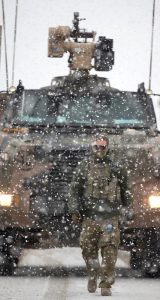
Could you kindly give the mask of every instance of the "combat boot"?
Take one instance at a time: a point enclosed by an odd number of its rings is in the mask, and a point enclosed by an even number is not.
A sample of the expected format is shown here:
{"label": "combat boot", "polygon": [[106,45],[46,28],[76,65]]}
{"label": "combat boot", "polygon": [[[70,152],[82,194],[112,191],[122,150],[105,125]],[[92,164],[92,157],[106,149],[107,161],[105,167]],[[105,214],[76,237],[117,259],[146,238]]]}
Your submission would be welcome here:
{"label": "combat boot", "polygon": [[94,293],[96,291],[97,287],[97,278],[93,277],[90,277],[88,280],[88,287],[87,285],[88,290],[90,293]]}
{"label": "combat boot", "polygon": [[112,295],[111,290],[110,288],[104,287],[106,288],[101,288],[101,295],[104,296],[111,296]]}

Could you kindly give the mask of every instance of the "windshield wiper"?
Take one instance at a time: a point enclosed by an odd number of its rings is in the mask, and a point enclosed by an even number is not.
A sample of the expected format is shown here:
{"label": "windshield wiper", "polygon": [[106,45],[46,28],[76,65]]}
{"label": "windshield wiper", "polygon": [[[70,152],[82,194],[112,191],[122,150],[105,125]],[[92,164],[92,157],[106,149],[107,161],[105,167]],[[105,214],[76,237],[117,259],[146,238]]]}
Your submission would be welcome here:
{"label": "windshield wiper", "polygon": [[150,126],[149,125],[139,124],[135,125],[137,124],[131,125],[132,124],[128,124],[124,125],[123,126],[121,125],[117,125],[117,127],[124,129],[133,129],[138,130],[147,129],[145,130],[150,129]]}

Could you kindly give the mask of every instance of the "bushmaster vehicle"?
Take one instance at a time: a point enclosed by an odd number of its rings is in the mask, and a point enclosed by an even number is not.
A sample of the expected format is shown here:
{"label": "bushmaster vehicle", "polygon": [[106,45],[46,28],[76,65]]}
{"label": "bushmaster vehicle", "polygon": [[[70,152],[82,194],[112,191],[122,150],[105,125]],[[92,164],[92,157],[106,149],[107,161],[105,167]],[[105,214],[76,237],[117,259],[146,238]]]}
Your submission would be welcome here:
{"label": "bushmaster vehicle", "polygon": [[75,168],[84,156],[89,154],[91,137],[98,132],[109,135],[111,156],[118,163],[124,165],[127,169],[130,184],[134,199],[133,212],[134,216],[131,221],[126,221],[126,216],[131,214],[126,211],[122,214],[121,247],[131,250],[131,267],[140,268],[145,272],[157,273],[160,267],[160,136],[157,129],[156,120],[152,99],[146,92],[144,85],[140,84],[136,92],[122,91],[110,86],[108,79],[89,74],[92,68],[98,71],[110,71],[114,63],[113,40],[102,37],[95,41],[95,32],[89,32],[79,29],[79,13],[74,13],[73,29],[67,26],[60,26],[49,29],[48,57],[62,57],[65,52],[69,52],[69,64],[70,72],[68,76],[54,77],[50,86],[35,90],[26,90],[20,82],[15,92],[10,96],[1,127],[0,142],[0,231],[1,269],[2,273],[11,273],[17,262],[21,247],[51,247],[77,244],[80,228],[74,225],[71,221],[67,206],[69,185]]}

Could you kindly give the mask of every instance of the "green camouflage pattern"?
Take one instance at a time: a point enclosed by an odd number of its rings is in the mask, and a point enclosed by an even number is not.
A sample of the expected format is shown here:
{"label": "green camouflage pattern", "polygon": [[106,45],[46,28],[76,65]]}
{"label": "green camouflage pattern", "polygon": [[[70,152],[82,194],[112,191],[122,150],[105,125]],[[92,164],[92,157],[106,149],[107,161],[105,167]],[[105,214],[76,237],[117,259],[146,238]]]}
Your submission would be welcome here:
{"label": "green camouflage pattern", "polygon": [[107,217],[118,215],[120,211],[120,206],[129,206],[132,201],[132,197],[129,189],[127,175],[126,170],[112,165],[107,154],[104,159],[100,160],[93,156],[89,159],[85,159],[82,161],[74,172],[74,175],[70,187],[70,196],[68,202],[69,209],[70,213],[74,213],[82,211],[82,214],[89,216],[94,215],[101,215]]}
{"label": "green camouflage pattern", "polygon": [[[84,218],[82,225],[82,230],[80,238],[80,245],[82,250],[82,254],[85,261],[89,277],[94,278],[100,277],[100,282],[99,287],[101,288],[106,287],[110,287],[114,283],[115,279],[115,266],[117,258],[118,248],[120,241],[120,233],[118,225],[118,218],[115,217],[110,219],[100,219],[94,220],[90,218]],[[100,248],[101,250],[102,261],[100,264],[98,257],[98,252]],[[111,231],[108,231],[108,225],[113,227]]]}
{"label": "green camouflage pattern", "polygon": [[[82,229],[80,237],[80,244],[82,251],[82,255],[86,264],[87,271],[90,278],[95,278],[100,277],[100,281],[99,288],[111,287],[115,280],[115,267],[118,251],[118,247],[120,243],[119,216],[121,206],[129,206],[132,201],[131,193],[130,193],[127,180],[127,175],[124,169],[113,166],[108,155],[102,159],[98,159],[94,154],[88,159],[84,159],[77,168],[74,173],[73,179],[71,183],[70,190],[69,208],[71,213],[77,213],[80,209],[83,216]],[[99,248],[101,252],[102,261],[100,265],[98,256]],[[82,205],[78,204],[82,201]]]}

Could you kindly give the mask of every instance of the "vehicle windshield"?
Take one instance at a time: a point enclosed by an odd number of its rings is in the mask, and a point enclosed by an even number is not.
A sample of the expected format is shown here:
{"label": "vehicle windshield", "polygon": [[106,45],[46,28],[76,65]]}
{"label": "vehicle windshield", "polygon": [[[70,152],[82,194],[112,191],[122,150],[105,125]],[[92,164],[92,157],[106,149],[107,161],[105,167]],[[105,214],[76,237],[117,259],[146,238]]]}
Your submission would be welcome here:
{"label": "vehicle windshield", "polygon": [[77,93],[76,95],[51,92],[44,90],[25,90],[21,96],[17,96],[12,97],[5,114],[5,121],[8,123],[38,125],[59,125],[92,126],[126,127],[130,126],[143,127],[149,127],[153,121],[152,120],[147,112],[147,105],[142,102],[136,93],[111,91],[96,94],[86,93]]}

